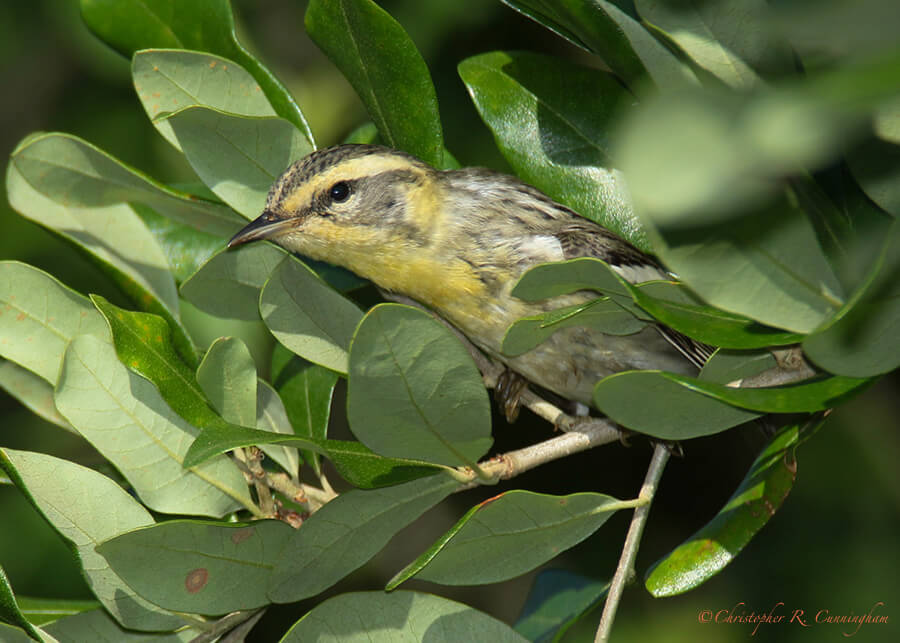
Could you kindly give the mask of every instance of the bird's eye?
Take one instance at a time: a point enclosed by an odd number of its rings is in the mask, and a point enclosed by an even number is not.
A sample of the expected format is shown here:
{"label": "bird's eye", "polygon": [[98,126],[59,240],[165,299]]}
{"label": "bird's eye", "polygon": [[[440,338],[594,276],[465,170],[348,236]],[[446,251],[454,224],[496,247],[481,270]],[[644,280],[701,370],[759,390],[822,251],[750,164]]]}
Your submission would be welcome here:
{"label": "bird's eye", "polygon": [[344,181],[340,181],[332,186],[329,191],[329,196],[333,202],[344,202],[350,195],[351,189],[349,183]]}

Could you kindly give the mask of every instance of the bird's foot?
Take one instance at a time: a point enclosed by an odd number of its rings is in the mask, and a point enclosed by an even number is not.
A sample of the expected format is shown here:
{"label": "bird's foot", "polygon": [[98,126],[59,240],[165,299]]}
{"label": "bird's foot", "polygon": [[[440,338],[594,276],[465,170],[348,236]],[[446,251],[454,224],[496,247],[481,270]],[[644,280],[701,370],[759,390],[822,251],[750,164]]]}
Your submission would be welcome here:
{"label": "bird's foot", "polygon": [[521,396],[528,384],[527,380],[517,373],[507,368],[498,376],[494,390],[495,399],[506,417],[507,422],[512,423],[516,420],[519,414]]}

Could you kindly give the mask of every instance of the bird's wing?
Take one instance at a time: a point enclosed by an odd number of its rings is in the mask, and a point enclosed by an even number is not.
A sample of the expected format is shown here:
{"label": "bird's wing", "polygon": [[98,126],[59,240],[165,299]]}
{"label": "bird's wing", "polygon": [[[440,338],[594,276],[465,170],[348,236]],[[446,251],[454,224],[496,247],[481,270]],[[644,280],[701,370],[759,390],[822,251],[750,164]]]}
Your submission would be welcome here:
{"label": "bird's wing", "polygon": [[[594,257],[604,261],[621,276],[632,284],[653,280],[674,278],[655,259],[647,255],[611,232],[587,220],[579,220],[566,223],[556,235],[561,245],[565,259],[584,257]],[[702,368],[716,348],[698,341],[657,322],[656,328],[665,339],[687,359],[698,368]]]}

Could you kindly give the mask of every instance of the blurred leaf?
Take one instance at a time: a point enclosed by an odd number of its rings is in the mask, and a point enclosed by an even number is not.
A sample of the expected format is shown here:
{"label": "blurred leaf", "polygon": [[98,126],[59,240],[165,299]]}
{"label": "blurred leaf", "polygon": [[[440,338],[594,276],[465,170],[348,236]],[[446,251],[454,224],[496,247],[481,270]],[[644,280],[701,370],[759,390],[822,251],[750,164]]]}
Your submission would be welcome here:
{"label": "blurred leaf", "polygon": [[456,641],[473,640],[473,636],[494,643],[525,643],[525,639],[499,620],[465,605],[437,596],[417,592],[399,591],[388,594],[381,592],[351,592],[332,597],[316,606],[293,626],[280,642],[285,643],[301,643],[307,641],[341,641],[351,643],[393,643],[399,641],[429,641],[433,640]]}
{"label": "blurred leaf", "polygon": [[0,387],[34,413],[41,418],[66,430],[77,434],[74,428],[57,412],[53,398],[53,385],[21,366],[11,361],[4,359],[0,359]]}
{"label": "blurred leaf", "polygon": [[783,427],[756,459],[744,480],[725,505],[713,519],[687,540],[655,564],[646,575],[645,587],[655,597],[671,596],[693,589],[726,567],[778,510],[792,488],[796,478],[797,464],[794,452],[802,433],[813,431],[823,422],[820,415],[801,428],[796,423]]}
{"label": "blurred leaf", "polygon": [[[306,361],[294,355],[278,343],[273,353],[272,381],[284,401],[285,410],[296,435],[321,440],[326,440],[333,393],[339,375],[333,371]],[[302,453],[305,462],[312,466],[316,475],[321,475],[319,455],[311,450]]]}
{"label": "blurred leaf", "polygon": [[135,89],[147,114],[162,136],[177,149],[181,149],[169,123],[164,119],[157,119],[191,105],[200,105],[242,116],[276,116],[275,112],[253,77],[239,65],[228,59],[202,52],[173,49],[149,49],[136,52],[132,60],[132,75]]}
{"label": "blurred leaf", "polygon": [[490,405],[482,378],[467,350],[450,331],[427,312],[398,304],[379,304],[367,313],[355,332],[350,350],[347,413],[351,430],[360,441],[375,452],[390,457],[413,459],[450,466],[473,465],[492,445]]}
{"label": "blurred leaf", "polygon": [[312,39],[338,68],[354,88],[377,126],[383,140],[388,146],[403,150],[438,168],[444,167],[443,152],[443,139],[436,95],[427,66],[407,33],[390,15],[370,0],[311,0],[305,18],[306,29]]}
{"label": "blurred leaf", "polygon": [[542,643],[559,639],[576,619],[605,597],[609,583],[586,577],[570,571],[550,568],[539,572],[529,593],[521,613],[515,624],[515,630],[531,641]]}
{"label": "blurred leaf", "polygon": [[602,526],[616,510],[634,506],[604,494],[582,493],[560,496],[513,490],[491,498],[472,508],[443,536],[426,551],[392,578],[386,588],[392,589],[411,577],[447,585],[477,585],[504,581],[528,572],[582,541]]}
{"label": "blurred leaf", "polygon": [[[154,180],[89,143],[72,135],[60,133],[49,133],[27,139],[16,148],[11,157],[13,165],[36,191],[69,209],[98,208],[133,202],[141,203],[174,220],[202,231],[222,237],[230,236],[240,228],[241,219],[225,206],[172,188]],[[103,236],[114,247],[118,240]]]}
{"label": "blurred leaf", "polygon": [[280,552],[298,533],[284,522],[273,520],[262,520],[247,524],[230,524],[175,520],[124,533],[99,545],[96,551],[141,595],[159,606],[183,612],[216,615],[238,610],[258,608],[268,604],[267,586],[280,561]]}
{"label": "blurred leaf", "polygon": [[200,106],[190,106],[165,117],[190,164],[201,179],[212,191],[235,210],[248,218],[254,218],[262,212],[270,186],[293,162],[307,155],[314,149],[307,138],[289,121],[276,117],[254,117],[237,115]]}
{"label": "blurred leaf", "polygon": [[30,265],[13,261],[2,261],[0,265],[0,355],[38,375],[52,385],[56,383],[62,359],[69,341],[77,335],[88,334],[110,341],[109,328],[87,298],[68,288],[54,277]]}
{"label": "blurred leaf", "polygon": [[175,413],[165,402],[154,384],[131,372],[120,363],[112,346],[87,334],[74,338],[66,352],[56,390],[56,405],[62,415],[128,479],[143,502],[152,509],[163,513],[220,516],[252,503],[241,473],[227,458],[220,457],[188,470],[182,467],[183,457],[196,430]]}
{"label": "blurred leaf", "polygon": [[182,284],[181,293],[184,298],[205,312],[220,317],[253,321],[260,319],[259,308],[260,291],[274,269],[286,255],[284,249],[269,243],[243,244],[232,250],[224,249],[215,254]]}
{"label": "blurred leaf", "polygon": [[750,89],[759,83],[758,71],[765,77],[787,75],[794,70],[792,52],[770,27],[772,18],[770,9],[765,0],[744,0],[738,5],[720,2],[673,0],[635,0],[635,5],[642,18],[662,30],[698,65],[728,85],[740,89]]}
{"label": "blurred leaf", "polygon": [[594,402],[597,408],[615,422],[631,429],[666,440],[682,440],[717,433],[756,418],[759,414],[739,408],[700,393],[685,388],[668,373],[657,371],[630,371],[607,376],[594,387]]}
{"label": "blurred leaf", "polygon": [[47,625],[44,630],[57,638],[60,643],[79,643],[84,640],[93,643],[188,643],[201,634],[200,630],[187,627],[177,632],[163,633],[134,632],[121,628],[103,609],[96,609],[65,617]]}
{"label": "blurred leaf", "polygon": [[386,458],[375,454],[359,443],[339,440],[322,440],[306,437],[286,435],[231,425],[226,427],[203,430],[191,445],[185,457],[185,467],[195,466],[218,454],[235,448],[252,445],[282,445],[315,451],[331,459],[339,473],[350,483],[359,488],[373,488],[398,484],[436,473],[440,468],[423,462]]}
{"label": "blurred leaf", "polygon": [[64,617],[99,608],[101,604],[95,600],[54,599],[27,597],[17,597],[22,614],[32,623],[38,626],[53,622]]}
{"label": "blurred leaf", "polygon": [[92,592],[123,627],[145,631],[176,629],[184,624],[184,620],[175,614],[167,613],[137,595],[109,566],[95,551],[95,545],[135,528],[153,524],[153,516],[118,485],[100,473],[65,460],[42,454],[5,449],[0,451],[0,465],[14,481],[26,497],[73,549]]}
{"label": "blurred leaf", "polygon": [[763,350],[759,351],[733,351],[718,349],[704,365],[698,376],[699,379],[723,384],[727,384],[762,372],[777,366],[777,362],[771,352]]}
{"label": "blurred leaf", "polygon": [[256,425],[257,411],[256,405],[257,393],[257,376],[255,364],[248,348],[239,338],[223,337],[218,339],[211,345],[198,368],[196,375],[197,382],[208,400],[219,415],[228,422],[250,428]]}
{"label": "blurred leaf", "polygon": [[804,353],[819,366],[831,372],[852,377],[866,377],[886,373],[900,366],[900,339],[896,331],[900,322],[900,223],[895,220],[886,235],[884,243],[867,278],[856,292],[829,322],[803,341]]}
{"label": "blurred leaf", "polygon": [[640,24],[612,3],[601,0],[560,0],[553,2],[542,0],[502,0],[505,4],[538,22],[574,44],[600,56],[609,67],[622,78],[631,89],[635,89],[644,76],[648,76],[663,90],[670,91],[698,82],[693,73],[659,42]]}
{"label": "blurred leaf", "polygon": [[260,298],[260,314],[272,334],[287,348],[301,357],[340,373],[346,373],[350,340],[362,315],[358,307],[322,282],[313,271],[292,256],[287,256],[274,271],[262,291]]}
{"label": "blurred leaf", "polygon": [[504,355],[512,357],[529,351],[547,339],[558,330],[570,327],[587,327],[606,334],[617,335],[629,335],[637,332],[646,326],[646,322],[639,319],[610,298],[599,298],[584,303],[553,310],[543,314],[526,317],[515,322],[506,332],[503,338],[501,351]]}
{"label": "blurred leaf", "polygon": [[725,225],[692,228],[660,227],[654,236],[658,236],[657,250],[663,261],[689,287],[713,307],[748,317],[766,325],[798,333],[808,333],[833,314],[842,304],[842,290],[817,241],[815,232],[803,212],[783,200],[767,208],[744,216]]}
{"label": "blurred leaf", "polygon": [[645,233],[633,210],[630,197],[622,175],[613,165],[611,134],[621,110],[635,101],[611,74],[573,64],[558,58],[522,52],[494,52],[470,58],[459,64],[459,72],[482,118],[491,130],[503,155],[522,180],[538,188],[554,199],[615,232],[643,250],[650,249]]}
{"label": "blurred leaf", "polygon": [[251,73],[258,83],[278,115],[290,121],[303,132],[311,147],[315,148],[312,135],[301,111],[285,87],[253,56],[237,40],[231,7],[229,0],[81,0],[81,12],[86,24],[101,39],[128,58],[138,50],[154,48],[175,48],[209,52],[233,61]]}
{"label": "blurred leaf", "polygon": [[370,560],[395,534],[458,488],[460,483],[446,475],[437,475],[382,489],[354,490],[341,494],[322,507],[308,519],[281,551],[276,569],[270,579],[268,598],[276,603],[294,602],[315,595],[328,588]]}
{"label": "blurred leaf", "polygon": [[784,175],[801,174],[834,162],[845,147],[867,133],[866,123],[874,109],[895,100],[900,90],[900,51],[889,57],[855,63],[816,73],[771,90],[745,94],[721,90],[689,91],[655,97],[645,102],[624,125],[617,156],[628,179],[636,210],[645,224],[695,225],[733,219],[763,204],[782,189]]}
{"label": "blurred leaf", "polygon": [[848,156],[847,160],[853,174],[866,194],[885,211],[895,216],[900,216],[900,145],[880,139],[873,139],[866,142]]}
{"label": "blurred leaf", "polygon": [[195,349],[186,331],[177,317],[179,308],[176,288],[167,260],[155,240],[141,220],[128,205],[122,204],[98,208],[77,208],[60,205],[32,188],[12,163],[8,166],[7,185],[10,204],[24,216],[58,234],[89,256],[137,306],[166,318],[172,326],[179,351],[189,359],[194,359]]}
{"label": "blurred leaf", "polygon": [[[42,640],[40,634],[22,612],[17,603],[16,598],[5,572],[0,566],[0,621],[11,624],[23,629],[28,636],[38,641]],[[0,449],[0,454],[5,453]]]}

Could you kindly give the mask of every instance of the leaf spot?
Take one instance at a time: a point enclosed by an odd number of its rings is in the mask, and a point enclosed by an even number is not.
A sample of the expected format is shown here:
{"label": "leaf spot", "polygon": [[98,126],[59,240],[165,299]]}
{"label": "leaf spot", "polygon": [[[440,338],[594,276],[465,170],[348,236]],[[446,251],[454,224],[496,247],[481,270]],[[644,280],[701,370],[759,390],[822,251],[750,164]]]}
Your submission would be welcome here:
{"label": "leaf spot", "polygon": [[189,594],[195,594],[203,589],[207,584],[209,574],[207,568],[197,568],[188,573],[185,580],[185,588]]}
{"label": "leaf spot", "polygon": [[235,530],[231,537],[232,542],[237,545],[245,541],[253,536],[253,528],[249,527],[241,529]]}

